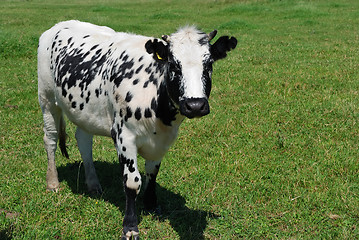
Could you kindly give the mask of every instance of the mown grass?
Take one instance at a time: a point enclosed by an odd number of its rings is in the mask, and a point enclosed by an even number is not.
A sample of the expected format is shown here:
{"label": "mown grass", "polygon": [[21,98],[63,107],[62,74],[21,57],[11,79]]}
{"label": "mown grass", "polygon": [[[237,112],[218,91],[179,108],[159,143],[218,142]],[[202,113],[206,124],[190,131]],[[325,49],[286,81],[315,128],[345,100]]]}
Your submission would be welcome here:
{"label": "mown grass", "polygon": [[[142,214],[141,194],[139,200],[140,231],[142,239],[359,239],[359,155],[358,151],[359,85],[359,2],[355,0],[331,1],[224,1],[119,1],[65,0],[60,2],[35,0],[31,1],[3,1],[0,5],[0,137],[0,239],[118,239],[121,234],[124,204],[124,198],[115,151],[110,139],[96,137],[94,152],[98,174],[105,193],[99,198],[88,197],[84,181],[84,174],[74,137],[75,126],[68,124],[70,161],[57,154],[57,162],[62,190],[56,194],[45,192],[46,157],[42,140],[42,118],[37,99],[36,52],[38,36],[60,20],[77,19],[111,27],[118,31],[127,31],[154,36],[171,33],[181,25],[196,24],[206,31],[218,29],[220,35],[235,35],[239,41],[238,47],[227,59],[216,63],[211,98],[211,114],[203,118],[184,122],[179,138],[164,159],[158,179],[158,193],[163,212],[161,216]],[[140,166],[142,173],[144,168],[142,160]]]}

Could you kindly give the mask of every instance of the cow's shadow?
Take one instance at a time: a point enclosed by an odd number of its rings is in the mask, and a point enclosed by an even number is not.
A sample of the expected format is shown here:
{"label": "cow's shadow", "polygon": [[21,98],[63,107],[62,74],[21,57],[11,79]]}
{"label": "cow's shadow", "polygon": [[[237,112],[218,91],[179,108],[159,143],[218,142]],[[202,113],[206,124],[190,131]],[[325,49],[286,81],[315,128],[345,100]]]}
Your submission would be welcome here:
{"label": "cow's shadow", "polygon": [[[154,221],[162,221],[169,220],[171,227],[177,232],[181,239],[204,239],[203,232],[207,225],[207,218],[216,218],[217,216],[211,212],[190,209],[185,205],[186,201],[182,196],[166,189],[157,184],[157,188],[156,190],[159,204],[161,208],[161,214],[158,215],[154,214]],[[79,162],[74,163],[68,163],[67,165],[58,167],[59,178],[60,182],[65,181],[74,193],[86,195],[93,198],[101,198],[117,206],[122,213],[124,213],[125,207],[125,195],[123,189],[122,180],[120,174],[120,168],[119,164],[104,162],[94,162],[98,177],[103,189],[103,193],[100,197],[88,195],[85,183],[83,165]],[[141,192],[137,200],[137,209],[140,223],[141,217],[146,214],[143,210],[143,197]],[[141,190],[142,194],[144,192],[142,188]]]}

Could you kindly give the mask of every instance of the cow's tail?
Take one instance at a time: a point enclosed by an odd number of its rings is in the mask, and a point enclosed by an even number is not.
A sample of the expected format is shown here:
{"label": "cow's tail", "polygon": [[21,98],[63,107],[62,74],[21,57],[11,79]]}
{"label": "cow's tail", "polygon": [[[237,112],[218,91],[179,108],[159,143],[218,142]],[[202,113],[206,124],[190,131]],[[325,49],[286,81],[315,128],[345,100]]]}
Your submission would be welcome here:
{"label": "cow's tail", "polygon": [[62,115],[61,117],[59,127],[58,135],[59,139],[59,145],[62,155],[69,159],[69,156],[67,151],[66,142],[67,135],[66,132],[66,126],[65,121]]}

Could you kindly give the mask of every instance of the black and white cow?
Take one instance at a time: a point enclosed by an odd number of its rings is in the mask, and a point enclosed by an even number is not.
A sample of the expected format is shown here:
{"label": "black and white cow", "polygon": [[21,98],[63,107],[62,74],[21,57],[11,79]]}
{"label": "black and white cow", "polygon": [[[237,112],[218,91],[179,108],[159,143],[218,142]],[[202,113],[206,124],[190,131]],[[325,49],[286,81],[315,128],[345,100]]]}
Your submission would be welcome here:
{"label": "black and white cow", "polygon": [[48,157],[47,186],[49,190],[57,191],[59,184],[55,161],[55,155],[58,139],[60,148],[64,156],[68,157],[65,144],[65,127],[63,113],[77,126],[76,139],[84,163],[87,187],[90,192],[101,193],[102,189],[93,165],[92,150],[93,135],[109,136],[113,138],[123,173],[123,181],[126,198],[126,206],[122,239],[139,239],[138,223],[135,208],[135,201],[142,183],[137,164],[137,153],[146,160],[145,170],[147,187],[144,194],[144,207],[153,210],[157,205],[155,190],[155,182],[162,158],[176,138],[179,127],[185,117],[191,118],[204,116],[209,113],[208,99],[211,88],[212,65],[216,60],[226,57],[227,52],[235,48],[238,42],[234,37],[222,36],[212,45],[209,41],[216,35],[216,31],[206,34],[193,27],[184,27],[169,36],[165,35],[161,39],[117,32],[109,28],[73,20],[59,23],[42,34],[40,38],[38,52],[38,94],[44,121],[44,142]]}

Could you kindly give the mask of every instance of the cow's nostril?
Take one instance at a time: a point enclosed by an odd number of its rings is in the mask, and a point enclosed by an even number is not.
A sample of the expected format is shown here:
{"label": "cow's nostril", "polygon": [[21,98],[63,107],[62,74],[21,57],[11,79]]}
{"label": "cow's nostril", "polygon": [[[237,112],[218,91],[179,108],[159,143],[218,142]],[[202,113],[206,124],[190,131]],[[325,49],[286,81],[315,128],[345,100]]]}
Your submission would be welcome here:
{"label": "cow's nostril", "polygon": [[185,107],[187,111],[192,111],[192,107],[191,106],[192,104],[188,102],[185,102]]}

